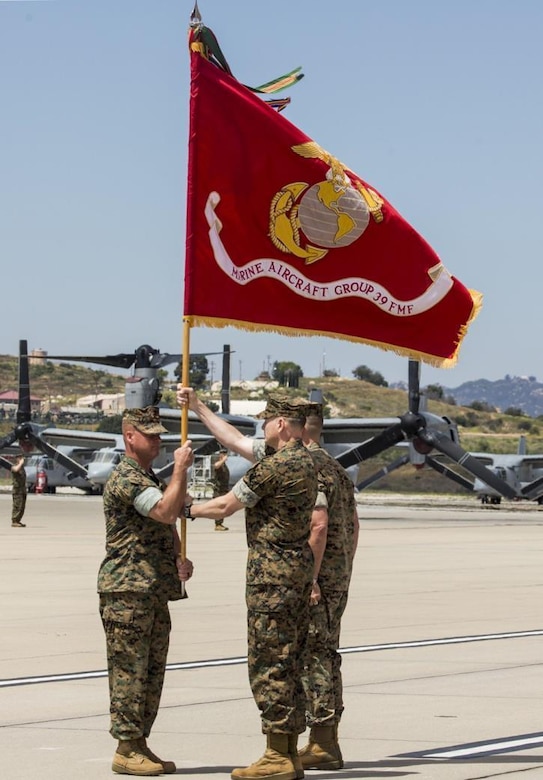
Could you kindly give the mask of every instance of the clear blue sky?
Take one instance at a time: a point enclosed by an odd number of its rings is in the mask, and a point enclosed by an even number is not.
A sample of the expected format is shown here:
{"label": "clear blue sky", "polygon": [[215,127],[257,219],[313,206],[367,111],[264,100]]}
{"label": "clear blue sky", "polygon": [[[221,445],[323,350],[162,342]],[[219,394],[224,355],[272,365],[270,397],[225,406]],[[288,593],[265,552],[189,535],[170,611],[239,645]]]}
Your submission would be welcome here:
{"label": "clear blue sky", "polygon": [[[361,0],[273,0],[200,0],[203,22],[214,30],[237,79],[255,86],[301,64],[306,77],[293,89],[286,117],[379,190],[432,245],[452,274],[484,295],[484,308],[465,338],[456,369],[444,370],[423,366],[422,381],[452,387],[471,379],[533,374],[542,380],[538,339],[543,330],[541,222],[543,167],[543,3],[538,0],[388,0],[385,4]],[[19,337],[52,353],[101,354],[132,351],[143,342],[171,353],[181,351],[189,76],[186,37],[193,0],[0,0],[0,238],[2,278],[0,353],[16,354]],[[275,359],[299,362],[306,376],[318,376],[323,364],[348,377],[357,365],[366,364],[392,382],[407,378],[407,360],[378,349],[324,338],[289,338],[263,333],[197,328],[192,331],[191,351],[220,350],[226,342],[234,350],[232,378],[251,378]]]}

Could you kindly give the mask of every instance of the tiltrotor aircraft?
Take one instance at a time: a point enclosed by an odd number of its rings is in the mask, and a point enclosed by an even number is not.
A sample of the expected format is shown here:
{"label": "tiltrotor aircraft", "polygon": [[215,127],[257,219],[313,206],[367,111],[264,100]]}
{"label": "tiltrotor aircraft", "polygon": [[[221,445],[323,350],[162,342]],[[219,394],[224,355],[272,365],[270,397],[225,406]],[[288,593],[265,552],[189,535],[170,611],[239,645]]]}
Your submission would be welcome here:
{"label": "tiltrotor aircraft", "polygon": [[359,489],[366,487],[387,473],[410,462],[419,465],[427,465],[470,490],[474,489],[475,482],[471,482],[439,460],[432,453],[444,455],[470,473],[475,480],[491,489],[495,495],[512,499],[523,497],[518,486],[505,479],[495,470],[488,468],[474,455],[466,451],[460,446],[457,427],[449,417],[440,417],[423,410],[421,402],[420,379],[420,362],[410,359],[408,374],[408,408],[405,413],[393,421],[379,434],[339,455],[338,460],[345,468],[349,468],[376,455],[398,444],[407,442],[409,446],[409,454],[403,454],[392,463],[358,485]]}

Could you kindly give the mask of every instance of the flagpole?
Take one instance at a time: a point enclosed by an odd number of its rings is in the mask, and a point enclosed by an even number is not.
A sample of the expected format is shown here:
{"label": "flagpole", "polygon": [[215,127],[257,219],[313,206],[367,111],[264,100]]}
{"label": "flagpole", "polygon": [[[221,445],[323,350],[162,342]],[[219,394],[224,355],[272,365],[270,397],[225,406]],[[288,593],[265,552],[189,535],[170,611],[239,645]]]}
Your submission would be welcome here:
{"label": "flagpole", "polygon": [[[182,363],[182,375],[181,380],[183,386],[189,387],[190,351],[190,335],[191,321],[190,317],[183,317]],[[180,529],[179,533],[180,541],[180,558],[183,563],[187,557],[187,522],[183,511],[180,521]],[[185,443],[188,438],[188,406],[183,406],[181,412],[181,444]],[[185,596],[185,583],[182,581],[182,595]]]}

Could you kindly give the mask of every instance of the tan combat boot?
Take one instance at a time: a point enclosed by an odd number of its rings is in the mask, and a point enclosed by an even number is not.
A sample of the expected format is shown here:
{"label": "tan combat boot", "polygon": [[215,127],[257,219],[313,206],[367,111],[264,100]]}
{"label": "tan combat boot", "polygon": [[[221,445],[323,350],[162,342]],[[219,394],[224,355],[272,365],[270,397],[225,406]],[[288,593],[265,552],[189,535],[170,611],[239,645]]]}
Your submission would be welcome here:
{"label": "tan combat boot", "polygon": [[315,768],[313,769],[332,770],[341,769],[344,765],[337,734],[337,725],[335,726],[313,726],[310,731],[309,740],[308,744],[298,752],[304,769]]}
{"label": "tan combat boot", "polygon": [[301,759],[298,753],[297,745],[298,739],[298,734],[289,734],[288,737],[288,750],[295,768],[297,780],[302,780],[304,777],[304,771]]}
{"label": "tan combat boot", "polygon": [[293,735],[283,734],[268,734],[266,750],[261,758],[246,768],[237,768],[232,771],[231,776],[232,780],[297,780],[297,773],[292,758],[289,752],[289,738]]}
{"label": "tan combat boot", "polygon": [[140,776],[156,776],[163,773],[163,767],[160,763],[150,760],[142,751],[139,740],[119,740],[117,751],[114,756],[112,766],[113,772],[124,774]]}
{"label": "tan combat boot", "polygon": [[150,760],[155,763],[161,764],[165,774],[171,774],[176,772],[176,766],[174,762],[161,759],[147,746],[146,737],[140,737],[138,741],[141,752]]}

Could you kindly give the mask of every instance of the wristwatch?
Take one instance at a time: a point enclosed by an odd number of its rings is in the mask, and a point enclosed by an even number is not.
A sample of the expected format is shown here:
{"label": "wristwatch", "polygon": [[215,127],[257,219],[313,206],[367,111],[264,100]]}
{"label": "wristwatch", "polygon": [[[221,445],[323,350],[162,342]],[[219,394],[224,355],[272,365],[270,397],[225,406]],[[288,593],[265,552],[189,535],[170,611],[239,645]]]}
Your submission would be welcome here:
{"label": "wristwatch", "polygon": [[191,510],[192,504],[186,504],[185,507],[184,513],[186,518],[191,520],[195,520],[191,513]]}

